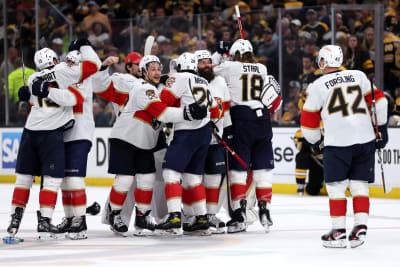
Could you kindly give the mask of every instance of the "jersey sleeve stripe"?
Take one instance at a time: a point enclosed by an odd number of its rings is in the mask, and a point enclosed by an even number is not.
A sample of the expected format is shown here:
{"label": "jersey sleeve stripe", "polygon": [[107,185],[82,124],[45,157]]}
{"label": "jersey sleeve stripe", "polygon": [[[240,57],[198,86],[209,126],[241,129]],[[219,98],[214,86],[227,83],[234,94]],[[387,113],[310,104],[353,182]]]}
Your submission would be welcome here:
{"label": "jersey sleeve stripe", "polygon": [[171,91],[165,88],[161,91],[160,97],[161,101],[167,105],[167,106],[174,107],[178,107],[179,99],[179,98],[174,95]]}
{"label": "jersey sleeve stripe", "polygon": [[211,113],[210,115],[211,119],[218,119],[222,117],[223,115],[224,114],[222,105],[218,104],[217,106],[210,108],[210,113]]}
{"label": "jersey sleeve stripe", "polygon": [[146,111],[143,110],[139,110],[134,113],[133,117],[142,121],[145,123],[150,124],[151,126],[152,118],[151,114]]}
{"label": "jersey sleeve stripe", "polygon": [[81,93],[78,89],[72,86],[69,86],[68,89],[75,97],[76,99],[76,104],[74,105],[82,105],[84,101],[84,98]]}
{"label": "jersey sleeve stripe", "polygon": [[[380,99],[385,97],[384,93],[381,91],[376,89],[374,90],[375,96],[375,102],[376,102]],[[365,101],[370,105],[372,105],[372,95],[371,91],[367,93],[364,97]]]}
{"label": "jersey sleeve stripe", "polygon": [[113,84],[112,80],[108,88],[105,91],[95,94],[111,102],[115,103],[119,105],[124,105],[129,95],[129,93],[121,92],[116,90],[114,86],[114,82]]}
{"label": "jersey sleeve stripe", "polygon": [[316,129],[320,127],[320,111],[313,111],[303,110],[302,113],[300,121],[301,127],[307,128],[310,129]]}
{"label": "jersey sleeve stripe", "polygon": [[225,101],[227,102],[223,102],[223,111],[225,112],[229,110],[230,109],[230,105],[231,101]]}
{"label": "jersey sleeve stripe", "polygon": [[80,77],[79,83],[80,83],[86,79],[90,76],[98,71],[98,67],[96,63],[89,61],[84,61],[82,64],[81,75],[81,79]]}
{"label": "jersey sleeve stripe", "polygon": [[151,114],[153,116],[157,118],[158,119],[161,114],[165,111],[167,107],[166,104],[165,104],[160,101],[153,101],[155,102],[151,102],[144,110]]}

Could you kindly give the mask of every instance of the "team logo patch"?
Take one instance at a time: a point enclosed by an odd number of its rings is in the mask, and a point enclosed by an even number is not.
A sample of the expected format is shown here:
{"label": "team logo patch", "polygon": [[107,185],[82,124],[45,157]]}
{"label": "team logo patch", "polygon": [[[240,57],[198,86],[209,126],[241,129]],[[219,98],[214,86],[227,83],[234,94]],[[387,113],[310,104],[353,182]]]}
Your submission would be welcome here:
{"label": "team logo patch", "polygon": [[174,78],[176,77],[171,77],[167,79],[166,84],[167,87],[171,88],[171,87],[174,83],[176,79]]}
{"label": "team logo patch", "polygon": [[146,90],[146,92],[145,92],[149,99],[152,100],[155,98],[157,98],[157,96],[154,90]]}

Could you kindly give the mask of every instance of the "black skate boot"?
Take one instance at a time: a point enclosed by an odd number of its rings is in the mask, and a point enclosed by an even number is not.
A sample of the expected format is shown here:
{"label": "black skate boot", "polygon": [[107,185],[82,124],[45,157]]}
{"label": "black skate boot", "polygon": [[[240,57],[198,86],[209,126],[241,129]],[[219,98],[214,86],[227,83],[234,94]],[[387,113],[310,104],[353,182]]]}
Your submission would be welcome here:
{"label": "black skate boot", "polygon": [[126,233],[128,230],[128,228],[126,224],[124,223],[120,214],[121,210],[111,210],[109,217],[110,229],[115,233],[125,237],[127,236]]}
{"label": "black skate boot", "polygon": [[210,227],[209,230],[210,230],[212,234],[220,234],[225,233],[225,230],[226,224],[221,220],[214,214],[207,214],[207,216],[209,223]]}
{"label": "black skate boot", "polygon": [[87,231],[86,216],[84,215],[80,216],[74,216],[71,221],[71,225],[69,230],[68,233],[68,238],[69,238],[73,240],[85,239],[87,238],[86,229]]}
{"label": "black skate boot", "polygon": [[74,217],[68,217],[70,218],[64,217],[61,223],[57,225],[57,226],[59,233],[68,233],[71,226],[72,218]]}
{"label": "black skate boot", "polygon": [[51,220],[50,218],[41,216],[41,212],[37,211],[38,222],[37,231],[39,235],[38,238],[44,240],[60,239],[63,235],[59,235],[61,234],[58,228],[52,224],[51,225]]}
{"label": "black skate boot", "polygon": [[209,230],[210,225],[209,224],[207,215],[196,215],[198,216],[193,216],[189,218],[189,221],[184,223],[183,226],[183,230],[185,235],[199,235],[204,236],[211,235],[211,233]]}
{"label": "black skate boot", "polygon": [[12,236],[14,237],[18,231],[20,226],[21,221],[23,216],[24,210],[22,207],[17,207],[16,206],[15,211],[11,216],[11,219],[9,227],[7,228],[7,232]]}
{"label": "black skate boot", "polygon": [[261,224],[265,229],[266,232],[269,232],[269,227],[273,225],[272,219],[271,218],[269,209],[267,209],[266,205],[266,201],[260,201],[258,202],[259,212],[259,219]]}
{"label": "black skate boot", "polygon": [[89,214],[94,216],[98,214],[99,214],[100,210],[101,212],[101,207],[99,203],[95,202],[93,202],[93,204],[87,207],[86,210],[86,214]]}
{"label": "black skate boot", "polygon": [[157,234],[166,235],[170,234],[175,235],[181,235],[182,233],[182,228],[181,230],[182,225],[181,218],[181,212],[170,212],[163,221],[162,223],[158,224],[155,226],[155,230]]}
{"label": "black skate boot", "polygon": [[365,225],[356,225],[358,226],[354,226],[351,233],[348,238],[349,239],[351,248],[355,248],[364,244],[366,237],[367,230],[367,226]]}
{"label": "black skate boot", "polygon": [[140,212],[136,206],[136,213],[135,222],[134,227],[135,225],[135,230],[134,235],[139,236],[153,235],[155,229],[155,225],[151,216],[150,215],[151,210],[149,210],[144,213]]}
{"label": "black skate boot", "polygon": [[346,229],[332,229],[331,231],[321,237],[322,242],[324,247],[331,248],[345,248],[347,247],[346,234]]}
{"label": "black skate boot", "polygon": [[247,226],[246,211],[246,207],[247,201],[243,198],[240,202],[240,208],[236,209],[234,212],[233,216],[230,221],[227,222],[227,232],[229,233],[233,233],[246,231]]}

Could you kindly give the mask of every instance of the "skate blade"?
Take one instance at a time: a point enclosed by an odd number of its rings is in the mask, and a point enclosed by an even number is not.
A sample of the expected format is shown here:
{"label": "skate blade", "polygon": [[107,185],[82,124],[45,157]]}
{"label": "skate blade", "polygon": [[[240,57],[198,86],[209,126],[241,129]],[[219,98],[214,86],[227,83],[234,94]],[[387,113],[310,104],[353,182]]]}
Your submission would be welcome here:
{"label": "skate blade", "polygon": [[263,228],[264,226],[265,233],[269,233],[270,231],[270,225],[268,224],[262,224]]}
{"label": "skate blade", "polygon": [[75,233],[69,233],[68,232],[67,237],[72,240],[76,240],[87,239],[87,235],[86,231],[81,231],[83,232]]}
{"label": "skate blade", "polygon": [[136,236],[150,236],[154,235],[154,231],[152,231],[148,229],[136,228],[133,235]]}
{"label": "skate blade", "polygon": [[163,236],[173,236],[182,235],[183,233],[182,234],[182,229],[180,228],[174,228],[172,229],[164,230],[160,229],[156,229],[154,232],[155,234]]}
{"label": "skate blade", "polygon": [[357,240],[351,240],[350,242],[350,246],[351,248],[355,248],[360,246],[364,244],[365,243],[365,239],[361,239]]}
{"label": "skate blade", "polygon": [[222,228],[211,228],[209,229],[212,234],[225,234],[225,227],[220,227]]}
{"label": "skate blade", "polygon": [[340,239],[342,240],[325,241],[322,241],[322,245],[327,248],[345,248],[347,247],[347,243],[345,239]]}
{"label": "skate blade", "polygon": [[110,226],[110,230],[115,234],[123,237],[128,237],[128,232],[119,232],[115,230],[115,229]]}
{"label": "skate blade", "polygon": [[196,230],[194,231],[184,231],[183,233],[184,235],[197,236],[210,236],[212,235],[211,231],[207,230]]}
{"label": "skate blade", "polygon": [[232,233],[237,233],[244,232],[246,231],[246,227],[228,227],[227,232],[227,233],[231,234]]}
{"label": "skate blade", "polygon": [[64,233],[60,234],[51,233],[47,232],[39,232],[38,235],[38,240],[42,240],[46,241],[51,240],[58,240],[65,239],[65,235]]}

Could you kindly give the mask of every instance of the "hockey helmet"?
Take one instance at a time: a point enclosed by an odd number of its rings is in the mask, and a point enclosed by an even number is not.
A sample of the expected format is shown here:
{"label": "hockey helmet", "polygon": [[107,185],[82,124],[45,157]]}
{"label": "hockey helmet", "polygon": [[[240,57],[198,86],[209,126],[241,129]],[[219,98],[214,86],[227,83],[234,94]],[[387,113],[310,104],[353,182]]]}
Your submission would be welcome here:
{"label": "hockey helmet", "polygon": [[[320,69],[324,69],[327,67],[339,67],[342,65],[343,59],[343,55],[341,47],[336,45],[326,45],[321,48],[317,57],[317,63]],[[324,59],[324,65],[325,66],[321,67],[321,60]]]}
{"label": "hockey helmet", "polygon": [[133,53],[128,54],[125,60],[125,65],[133,63],[135,64],[139,64],[141,60],[143,57],[140,53],[136,52],[131,52]]}
{"label": "hockey helmet", "polygon": [[153,55],[145,55],[141,60],[139,64],[139,70],[143,72],[143,71],[147,71],[148,64],[152,62],[156,62],[160,65],[161,71],[162,69],[162,65],[158,57]]}
{"label": "hockey helmet", "polygon": [[192,71],[197,72],[197,58],[195,54],[187,52],[185,52],[177,58],[176,63],[177,65],[180,69],[180,71],[188,70]]}
{"label": "hockey helmet", "polygon": [[69,61],[75,64],[79,64],[79,63],[81,59],[81,55],[79,51],[77,50],[73,50],[68,53],[66,57],[66,61]]}
{"label": "hockey helmet", "polygon": [[234,42],[229,51],[231,57],[234,57],[237,51],[238,52],[239,52],[241,56],[246,53],[249,52],[253,53],[253,49],[252,44],[247,40],[239,39]]}
{"label": "hockey helmet", "polygon": [[198,61],[202,59],[211,59],[211,53],[207,50],[199,50],[195,51],[195,54],[197,58],[197,62]]}
{"label": "hockey helmet", "polygon": [[54,63],[54,59],[58,60],[57,59],[57,55],[52,49],[48,48],[43,48],[35,53],[34,58],[34,62],[36,66],[39,70],[42,70],[53,66],[57,63]]}

